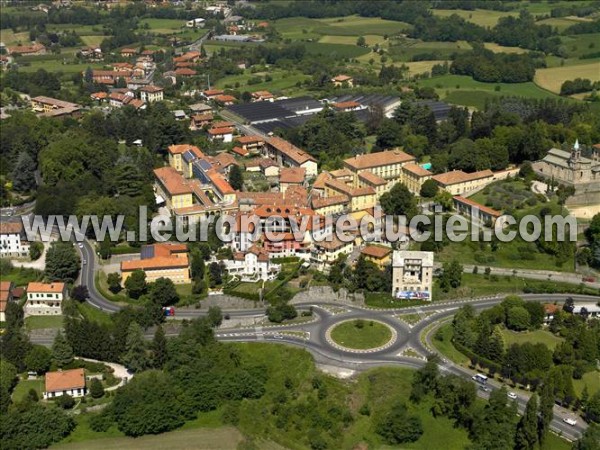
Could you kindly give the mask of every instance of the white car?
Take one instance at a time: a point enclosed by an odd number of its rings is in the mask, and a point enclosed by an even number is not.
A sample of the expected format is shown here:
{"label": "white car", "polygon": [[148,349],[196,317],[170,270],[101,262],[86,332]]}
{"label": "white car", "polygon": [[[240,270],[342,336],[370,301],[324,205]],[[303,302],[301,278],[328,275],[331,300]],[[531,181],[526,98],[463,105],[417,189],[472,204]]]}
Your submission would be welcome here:
{"label": "white car", "polygon": [[83,266],[84,265],[88,262],[84,259],[82,261]]}
{"label": "white car", "polygon": [[577,423],[577,421],[575,419],[571,418],[564,418],[563,421],[564,422],[571,426],[575,426]]}
{"label": "white car", "polygon": [[84,246],[83,247],[83,243],[80,242],[79,244],[78,242],[78,247],[82,249]]}
{"label": "white car", "polygon": [[513,400],[517,399],[517,394],[513,392],[509,392],[508,394],[508,398],[513,399]]}

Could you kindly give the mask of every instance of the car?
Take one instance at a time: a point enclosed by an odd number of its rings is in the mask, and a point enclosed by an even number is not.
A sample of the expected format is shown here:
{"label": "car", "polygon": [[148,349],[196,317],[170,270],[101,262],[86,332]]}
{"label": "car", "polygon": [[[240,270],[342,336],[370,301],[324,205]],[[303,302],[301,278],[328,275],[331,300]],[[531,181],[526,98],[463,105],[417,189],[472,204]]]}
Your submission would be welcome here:
{"label": "car", "polygon": [[517,394],[513,392],[509,392],[508,394],[508,398],[513,399],[513,400],[517,399]]}
{"label": "car", "polygon": [[491,392],[491,389],[489,387],[485,386],[481,385],[483,386],[479,386],[479,389],[485,392]]}
{"label": "car", "polygon": [[283,336],[280,334],[276,334],[272,336],[276,339],[283,339]]}
{"label": "car", "polygon": [[82,249],[84,246],[83,247],[83,243],[80,242],[79,244],[78,242],[78,247]]}
{"label": "car", "polygon": [[575,426],[577,423],[577,421],[575,419],[571,418],[564,418],[563,421],[564,422],[569,425],[571,426]]}
{"label": "car", "polygon": [[83,266],[84,265],[88,262],[84,259],[82,261]]}

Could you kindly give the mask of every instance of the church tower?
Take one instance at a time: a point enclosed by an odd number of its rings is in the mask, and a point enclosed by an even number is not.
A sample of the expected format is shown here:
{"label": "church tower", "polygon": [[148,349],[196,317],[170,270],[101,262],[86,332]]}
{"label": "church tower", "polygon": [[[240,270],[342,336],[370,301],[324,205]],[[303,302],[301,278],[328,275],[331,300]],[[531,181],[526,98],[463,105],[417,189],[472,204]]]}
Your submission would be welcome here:
{"label": "church tower", "polygon": [[569,163],[571,167],[571,168],[576,170],[580,168],[581,154],[580,146],[577,138],[572,149],[570,158],[569,159]]}

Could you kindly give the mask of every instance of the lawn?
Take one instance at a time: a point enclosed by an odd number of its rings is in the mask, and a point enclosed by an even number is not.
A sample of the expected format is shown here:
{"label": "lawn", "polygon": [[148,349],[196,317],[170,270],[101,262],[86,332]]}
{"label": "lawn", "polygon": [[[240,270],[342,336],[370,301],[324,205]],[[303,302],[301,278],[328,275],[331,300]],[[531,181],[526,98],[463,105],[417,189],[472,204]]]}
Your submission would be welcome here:
{"label": "lawn", "polygon": [[575,390],[577,395],[581,395],[585,386],[587,386],[588,392],[591,397],[596,392],[600,391],[600,371],[596,370],[584,374],[581,380],[574,380],[573,382]]}
{"label": "lawn", "polygon": [[29,32],[25,31],[26,32],[13,32],[13,30],[9,28],[0,30],[0,41],[4,43],[5,45],[10,46],[18,45],[19,43],[23,45],[27,45],[30,43],[29,36]]}
{"label": "lawn", "polygon": [[534,80],[536,84],[543,88],[558,94],[562,84],[567,80],[571,80],[578,78],[590,79],[592,81],[600,81],[600,62],[593,62],[588,64],[582,64],[574,66],[567,66],[542,69],[537,70]]}
{"label": "lawn", "polygon": [[435,333],[431,341],[433,345],[441,354],[457,364],[465,364],[469,362],[469,358],[457,350],[452,343],[453,331],[452,323],[450,322],[439,327]]}
{"label": "lawn", "polygon": [[151,32],[159,34],[171,34],[175,32],[180,31],[185,25],[185,21],[181,20],[173,19],[166,19],[148,18],[140,21],[139,25],[142,30],[148,30]]}
{"label": "lawn", "polygon": [[25,325],[27,329],[31,330],[35,329],[56,328],[62,328],[63,324],[63,315],[53,315],[51,316],[30,316],[25,319]]}
{"label": "lawn", "polygon": [[92,306],[88,303],[83,303],[77,302],[77,306],[78,310],[81,315],[89,320],[104,324],[111,324],[111,317],[109,314],[102,311],[97,308]]}
{"label": "lawn", "polygon": [[12,281],[15,287],[24,286],[33,281],[37,281],[41,280],[43,276],[42,272],[35,269],[27,268],[13,268],[8,272],[2,272],[0,275],[0,281]]}
{"label": "lawn", "polygon": [[344,347],[355,349],[367,349],[380,347],[386,343],[391,339],[392,333],[388,326],[374,321],[366,321],[359,319],[341,323],[331,330],[331,339],[338,344]]}
{"label": "lawn", "polygon": [[477,81],[468,76],[460,75],[444,75],[442,76],[422,80],[417,83],[421,86],[435,88],[437,93],[447,102],[462,105],[475,107],[479,109],[483,108],[486,99],[490,98],[510,95],[511,96],[517,96],[540,99],[545,98],[557,98],[559,97],[539,87],[534,82],[516,83],[486,83]]}
{"label": "lawn", "polygon": [[12,395],[13,403],[15,403],[25,399],[30,389],[34,389],[38,395],[38,398],[42,399],[42,395],[44,390],[44,377],[39,377],[35,380],[19,380],[15,387]]}
{"label": "lawn", "polygon": [[83,42],[86,46],[96,46],[100,45],[102,41],[106,38],[106,36],[94,35],[95,36],[90,35],[88,36],[81,36],[81,38]]}
{"label": "lawn", "polygon": [[500,18],[510,16],[517,16],[519,12],[515,11],[506,12],[478,9],[470,11],[457,9],[448,10],[440,9],[432,9],[432,11],[435,16],[448,17],[455,14],[467,21],[485,27],[494,27]]}
{"label": "lawn", "polygon": [[258,76],[264,78],[267,72],[260,74],[255,73],[253,74],[248,71],[240,75],[230,75],[218,80],[215,84],[215,87],[222,88],[234,88],[239,82],[239,89],[251,91],[268,90],[272,92],[276,92],[291,89],[297,89],[296,84],[310,78],[310,76],[295,72],[274,70],[267,73],[272,77],[272,80],[250,85],[247,84],[250,79]]}
{"label": "lawn", "polygon": [[559,344],[565,340],[545,330],[539,330],[524,332],[516,332],[511,330],[503,329],[502,334],[504,338],[506,349],[515,343],[521,345],[527,342],[534,344],[541,343],[546,345],[549,349],[553,350]]}

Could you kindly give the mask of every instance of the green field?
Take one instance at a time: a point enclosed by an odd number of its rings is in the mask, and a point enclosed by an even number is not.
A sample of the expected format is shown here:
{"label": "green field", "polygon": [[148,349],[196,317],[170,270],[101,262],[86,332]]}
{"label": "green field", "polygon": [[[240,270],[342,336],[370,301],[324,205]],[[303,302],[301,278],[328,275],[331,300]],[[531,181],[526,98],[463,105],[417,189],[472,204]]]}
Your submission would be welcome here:
{"label": "green field", "polygon": [[309,42],[305,44],[306,52],[309,54],[319,55],[326,58],[336,59],[341,58],[356,58],[360,56],[370,54],[371,50],[368,48],[360,47],[355,45],[333,44],[314,42]]}
{"label": "green field", "polygon": [[41,280],[43,276],[42,272],[34,269],[22,268],[12,268],[9,273],[5,271],[0,274],[0,281],[12,281],[15,287],[23,286],[27,285],[29,282]]}
{"label": "green field", "polygon": [[17,44],[27,45],[30,43],[29,36],[29,32],[23,31],[25,32],[14,32],[11,28],[0,29],[0,41],[4,43],[5,45],[10,46],[19,45]]}
{"label": "green field", "polygon": [[[239,89],[243,91],[247,90],[249,91],[268,90],[272,92],[282,91],[292,89],[296,89],[296,84],[310,78],[310,76],[295,72],[276,70],[262,73],[251,73],[248,69],[244,74],[238,75],[230,75],[218,80],[214,85],[219,88],[236,88],[236,84],[239,83]],[[272,77],[272,81],[264,81],[260,83],[249,85],[247,84],[249,80],[255,77],[264,77],[267,73]]]}
{"label": "green field", "polygon": [[331,333],[331,339],[338,344],[344,347],[355,349],[367,349],[380,347],[386,343],[391,339],[392,334],[389,327],[378,322],[359,320],[346,321],[334,327]]}
{"label": "green field", "polygon": [[588,392],[590,396],[599,391],[600,391],[600,371],[596,370],[584,374],[581,380],[574,380],[574,387],[577,395],[581,395],[585,386],[587,386]]}
{"label": "green field", "polygon": [[572,80],[576,78],[581,78],[588,79],[592,81],[600,81],[600,62],[588,62],[590,63],[571,66],[557,67],[541,69],[537,70],[535,75],[534,82],[541,87],[545,89],[558,94],[563,83],[568,80]]}
{"label": "green field", "polygon": [[63,315],[54,315],[52,316],[30,316],[25,319],[25,325],[27,329],[31,330],[35,329],[54,328],[61,328],[63,324]]}
{"label": "green field", "polygon": [[467,106],[471,106],[482,109],[485,104],[485,100],[491,98],[509,95],[540,99],[547,98],[558,98],[558,96],[547,91],[539,87],[533,82],[520,83],[485,83],[473,80],[471,77],[462,75],[445,75],[418,81],[418,85],[425,87],[433,87],[443,100],[452,103]]}
{"label": "green field", "polygon": [[440,326],[436,332],[435,332],[431,341],[435,348],[443,355],[455,363],[460,364],[466,364],[469,362],[469,358],[457,350],[452,343],[453,331],[452,322]]}
{"label": "green field", "polygon": [[[405,62],[412,61],[416,55],[422,55],[416,59],[429,60],[449,60],[452,54],[464,52],[472,49],[471,45],[465,41],[449,42],[444,42],[434,41],[426,42],[402,37],[391,41],[389,45],[389,56],[395,61],[403,61]],[[426,53],[427,57],[424,56]]]}
{"label": "green field", "polygon": [[504,12],[500,11],[484,10],[478,9],[470,11],[457,9],[450,10],[438,9],[433,9],[432,11],[435,16],[448,17],[455,14],[467,21],[485,27],[494,27],[501,17],[514,16],[518,15],[517,11]]}
{"label": "green field", "polygon": [[13,391],[12,398],[14,403],[25,399],[28,393],[32,389],[36,390],[35,391],[41,400],[44,389],[44,377],[40,377],[35,380],[19,380]]}
{"label": "green field", "polygon": [[515,343],[521,345],[527,342],[534,344],[541,343],[545,345],[552,350],[559,344],[565,340],[545,330],[539,330],[524,332],[516,332],[511,330],[503,329],[502,334],[504,338],[506,349]]}
{"label": "green field", "polygon": [[180,31],[185,25],[185,21],[176,19],[167,19],[147,18],[149,19],[144,19],[139,22],[139,26],[141,30],[147,30],[154,33],[161,34],[171,34],[175,32]]}

